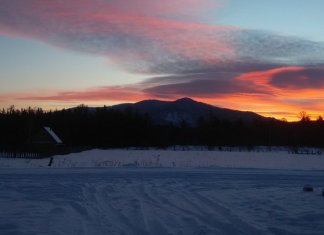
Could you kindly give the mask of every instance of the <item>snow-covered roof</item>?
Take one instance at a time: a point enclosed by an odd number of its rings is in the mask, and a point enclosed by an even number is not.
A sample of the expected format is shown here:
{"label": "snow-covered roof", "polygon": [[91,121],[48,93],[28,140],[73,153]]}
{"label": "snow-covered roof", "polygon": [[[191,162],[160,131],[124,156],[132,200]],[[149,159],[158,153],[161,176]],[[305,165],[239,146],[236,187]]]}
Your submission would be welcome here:
{"label": "snow-covered roof", "polygon": [[44,128],[50,136],[54,139],[57,144],[63,144],[62,140],[60,139],[50,127],[44,127]]}

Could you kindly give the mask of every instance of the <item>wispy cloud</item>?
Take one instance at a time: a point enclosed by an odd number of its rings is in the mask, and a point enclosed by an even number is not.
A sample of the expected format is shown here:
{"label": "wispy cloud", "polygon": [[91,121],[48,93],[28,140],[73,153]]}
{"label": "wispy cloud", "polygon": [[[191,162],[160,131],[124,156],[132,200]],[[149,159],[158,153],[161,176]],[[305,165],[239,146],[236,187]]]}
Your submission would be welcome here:
{"label": "wispy cloud", "polygon": [[70,0],[60,1],[38,0],[1,0],[0,19],[0,34],[6,34],[23,37],[28,37],[43,41],[50,44],[78,51],[106,56],[113,61],[129,71],[155,74],[205,72],[212,70],[234,70],[247,69],[252,63],[261,67],[283,65],[305,65],[323,63],[324,44],[291,37],[277,35],[267,32],[240,29],[230,26],[210,24],[200,19],[203,11],[208,16],[208,10],[219,7],[221,1],[199,0],[163,1],[139,0],[128,1],[113,0],[109,1],[95,0]]}
{"label": "wispy cloud", "polygon": [[276,73],[271,76],[269,83],[274,86],[277,87],[284,89],[293,89],[297,90],[312,89],[320,89],[324,88],[324,67],[309,67],[307,68],[302,68],[293,70],[281,71],[280,73]]}
{"label": "wispy cloud", "polygon": [[[232,55],[232,50],[224,38],[224,34],[233,27],[206,24],[197,21],[195,12],[210,5],[211,1],[182,0],[174,4],[169,0],[163,2],[146,0],[126,1],[116,1],[86,0],[76,1],[72,0],[60,1],[28,0],[24,1],[18,0],[2,0],[0,14],[0,33],[33,38],[58,46],[78,51],[103,55],[108,57],[125,68],[132,71],[157,73],[164,72],[164,70],[173,71],[183,70],[183,67],[189,65],[193,61],[201,61],[205,63],[211,61],[219,61]],[[185,13],[187,8],[188,14],[181,19],[175,19],[174,15],[181,12]]]}
{"label": "wispy cloud", "polygon": [[99,87],[76,91],[68,91],[52,92],[51,94],[35,96],[31,95],[22,95],[16,94],[16,99],[21,100],[49,101],[75,101],[79,102],[96,101],[118,101],[122,100],[131,101],[135,101],[145,99],[149,97],[138,89],[130,85],[128,86],[117,86]]}
{"label": "wispy cloud", "polygon": [[[225,95],[230,95],[239,93],[243,94],[267,94],[268,92],[245,82],[236,79],[237,73],[229,72],[216,73],[198,74],[177,76],[169,77],[171,76],[166,77],[167,83],[163,84],[163,78],[159,78],[162,84],[154,84],[154,80],[153,78],[151,87],[144,89],[143,91],[155,97],[164,98],[174,98],[183,96],[198,97],[204,97],[206,98],[217,97]],[[149,81],[145,83],[148,85]]]}

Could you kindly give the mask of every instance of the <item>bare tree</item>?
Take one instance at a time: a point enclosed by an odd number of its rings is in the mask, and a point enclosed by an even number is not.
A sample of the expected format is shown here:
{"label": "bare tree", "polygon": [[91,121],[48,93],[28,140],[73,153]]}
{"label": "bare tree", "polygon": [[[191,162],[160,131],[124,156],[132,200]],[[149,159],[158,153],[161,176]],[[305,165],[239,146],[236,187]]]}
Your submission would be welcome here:
{"label": "bare tree", "polygon": [[288,122],[289,121],[285,118],[281,118],[280,121],[284,122]]}
{"label": "bare tree", "polygon": [[309,115],[304,111],[301,111],[298,115],[297,117],[301,120],[300,121],[304,122],[309,121],[311,120]]}

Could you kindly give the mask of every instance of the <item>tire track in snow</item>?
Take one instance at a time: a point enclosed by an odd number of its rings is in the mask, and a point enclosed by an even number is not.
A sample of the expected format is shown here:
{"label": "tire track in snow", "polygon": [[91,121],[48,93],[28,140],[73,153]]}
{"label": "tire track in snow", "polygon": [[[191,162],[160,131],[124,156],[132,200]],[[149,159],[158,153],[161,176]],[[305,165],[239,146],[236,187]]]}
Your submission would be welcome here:
{"label": "tire track in snow", "polygon": [[[193,192],[194,198],[195,198],[199,199],[200,203],[200,205],[206,208],[213,208],[214,211],[220,214],[229,221],[230,224],[235,224],[235,229],[236,227],[237,233],[235,234],[239,234],[246,233],[248,230],[248,234],[253,235],[253,234],[257,235],[264,234],[265,232],[254,227],[240,219],[239,218],[239,217],[233,214],[232,214],[231,210],[220,205],[220,202],[216,202],[216,200],[211,200],[210,198],[203,196],[199,193],[195,192]],[[235,233],[230,233],[233,234]]]}
{"label": "tire track in snow", "polygon": [[130,214],[125,214],[120,210],[116,209],[116,205],[114,205],[114,201],[109,199],[111,199],[109,195],[105,186],[96,189],[98,190],[97,196],[98,206],[100,206],[103,210],[104,215],[105,213],[105,218],[112,224],[116,227],[122,232],[126,234],[133,234],[135,235],[146,234],[146,231],[142,229],[142,227],[132,223],[132,218],[128,215]]}
{"label": "tire track in snow", "polygon": [[137,192],[137,196],[140,203],[140,212],[143,218],[147,232],[147,234],[164,235],[169,234],[169,232],[165,226],[163,220],[166,216],[163,216],[161,208],[155,206],[160,204],[151,196],[151,190],[147,190],[152,188],[152,184],[146,185],[143,184],[138,186]]}

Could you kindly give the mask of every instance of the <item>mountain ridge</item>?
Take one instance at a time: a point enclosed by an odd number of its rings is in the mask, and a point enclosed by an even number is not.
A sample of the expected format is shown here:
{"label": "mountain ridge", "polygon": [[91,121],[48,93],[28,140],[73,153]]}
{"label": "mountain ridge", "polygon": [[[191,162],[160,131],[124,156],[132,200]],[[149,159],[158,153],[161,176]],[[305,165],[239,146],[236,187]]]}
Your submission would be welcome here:
{"label": "mountain ridge", "polygon": [[206,103],[196,101],[187,97],[186,97],[172,101],[164,101],[152,99],[153,100],[144,100],[134,103],[124,103],[107,107],[115,110],[123,110],[121,111],[131,110],[137,113],[145,115],[149,115],[155,123],[164,125],[167,124],[182,125],[180,124],[186,123],[192,126],[196,126],[201,118],[207,118],[212,116],[220,120],[224,120],[233,122],[238,120],[251,123],[256,120],[276,120],[274,119],[265,117],[253,112],[249,111],[243,111],[235,110],[224,108],[217,107]]}

